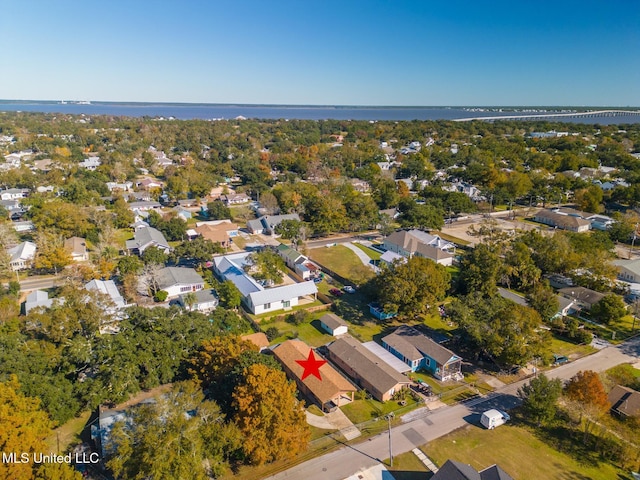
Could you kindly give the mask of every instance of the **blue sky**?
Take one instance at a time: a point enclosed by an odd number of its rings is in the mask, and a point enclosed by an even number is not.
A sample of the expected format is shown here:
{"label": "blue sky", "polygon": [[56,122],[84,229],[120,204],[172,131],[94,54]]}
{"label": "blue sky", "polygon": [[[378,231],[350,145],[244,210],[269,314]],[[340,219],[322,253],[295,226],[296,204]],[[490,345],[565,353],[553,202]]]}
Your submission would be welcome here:
{"label": "blue sky", "polygon": [[184,1],[148,0],[10,0],[3,5],[0,20],[1,66],[0,99],[75,99],[125,101],[343,105],[527,105],[640,106],[640,0],[523,1],[403,0],[233,0]]}

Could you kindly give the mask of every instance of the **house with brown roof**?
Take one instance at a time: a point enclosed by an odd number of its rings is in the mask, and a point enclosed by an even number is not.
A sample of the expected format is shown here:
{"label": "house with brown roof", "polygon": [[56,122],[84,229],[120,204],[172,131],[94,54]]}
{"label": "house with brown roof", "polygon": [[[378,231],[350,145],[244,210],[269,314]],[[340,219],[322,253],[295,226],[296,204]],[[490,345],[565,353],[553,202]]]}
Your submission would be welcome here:
{"label": "house with brown roof", "polygon": [[64,247],[66,251],[70,253],[73,261],[77,262],[84,261],[88,260],[88,255],[87,251],[86,240],[82,238],[78,237],[71,237],[64,242]]}
{"label": "house with brown roof", "polygon": [[446,266],[452,265],[456,246],[452,243],[444,240],[437,235],[432,235],[426,232],[414,229],[412,230],[403,230],[397,231],[388,236],[383,242],[383,246],[386,250],[408,258],[415,256],[427,258]]}
{"label": "house with brown roof", "polygon": [[583,232],[589,231],[591,225],[591,221],[583,219],[579,216],[561,212],[556,210],[543,209],[534,215],[534,221],[556,228],[580,233]]}
{"label": "house with brown roof", "polygon": [[412,372],[422,369],[428,371],[438,379],[443,381],[461,378],[461,367],[462,359],[450,350],[444,347],[412,327],[404,325],[382,339],[382,346],[411,367]]}
{"label": "house with brown roof", "polygon": [[383,402],[391,399],[394,394],[411,383],[409,379],[384,362],[357,340],[349,335],[345,335],[330,344],[327,348],[328,354],[328,359],[336,365],[352,379],[355,383],[368,392],[376,399]]}
{"label": "house with brown roof", "polygon": [[[303,380],[301,379],[304,371],[303,367],[296,360],[307,360],[312,347],[299,340],[287,340],[273,349],[274,356],[281,364],[287,376],[295,381],[300,392],[319,406],[323,411],[330,411],[334,408],[354,399],[355,387],[328,363],[323,364],[319,369],[322,381],[313,375],[308,376]],[[315,353],[316,358],[321,358],[319,354]]]}
{"label": "house with brown roof", "polygon": [[640,417],[640,392],[630,388],[619,385],[616,385],[608,395],[608,399],[611,405],[611,411],[617,415],[623,417]]}
{"label": "house with brown roof", "polygon": [[260,351],[261,351],[269,347],[269,340],[264,332],[256,332],[258,333],[249,334],[241,336],[241,339],[248,341],[252,343],[257,346]]}
{"label": "house with brown roof", "polygon": [[228,248],[231,244],[231,238],[237,236],[238,232],[238,225],[234,224],[229,221],[223,221],[216,223],[198,223],[194,230],[205,239],[212,241],[214,243],[220,243],[221,247]]}

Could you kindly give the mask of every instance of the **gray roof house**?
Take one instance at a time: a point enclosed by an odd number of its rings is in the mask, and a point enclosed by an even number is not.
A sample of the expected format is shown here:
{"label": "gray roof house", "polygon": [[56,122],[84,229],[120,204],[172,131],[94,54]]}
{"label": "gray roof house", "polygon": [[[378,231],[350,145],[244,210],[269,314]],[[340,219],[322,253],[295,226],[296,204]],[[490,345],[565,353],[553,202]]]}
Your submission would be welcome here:
{"label": "gray roof house", "polygon": [[457,379],[461,377],[461,365],[462,359],[454,353],[431,339],[412,327],[404,325],[382,339],[382,345],[388,350],[411,367],[411,371],[416,371],[420,369],[427,370],[437,378],[441,380]]}
{"label": "gray roof house", "polygon": [[321,327],[331,335],[335,336],[339,335],[346,334],[348,330],[348,324],[340,317],[332,313],[327,313],[320,318]]}
{"label": "gray roof house", "polygon": [[218,298],[215,294],[215,291],[210,289],[203,290],[205,289],[194,292],[195,300],[193,304],[189,305],[186,297],[187,293],[179,295],[178,299],[178,303],[186,309],[192,311],[197,311],[205,313],[213,310],[218,306],[219,302]]}
{"label": "gray roof house", "polygon": [[265,215],[257,219],[248,221],[247,223],[247,227],[250,232],[256,234],[260,234],[264,233],[270,235],[274,233],[276,227],[284,220],[295,220],[300,221],[300,216],[296,213],[292,214],[276,215]]}
{"label": "gray roof house", "polygon": [[27,241],[21,243],[18,245],[7,250],[10,260],[10,268],[14,271],[31,268],[34,260],[37,248],[36,244],[32,242]]}
{"label": "gray roof house", "polygon": [[472,466],[453,460],[447,460],[439,470],[431,478],[431,480],[515,480],[498,465],[493,465],[478,472]]}
{"label": "gray roof house", "polygon": [[47,291],[36,290],[27,295],[26,300],[24,303],[24,313],[27,314],[33,309],[40,307],[46,308],[50,308],[53,304],[53,299],[49,299]]}
{"label": "gray roof house", "polygon": [[574,286],[560,289],[558,292],[561,296],[574,301],[575,305],[586,310],[590,310],[593,305],[603,299],[607,295],[584,287]]}
{"label": "gray roof house", "polygon": [[126,248],[133,253],[141,255],[143,254],[144,250],[152,246],[167,252],[171,249],[168,242],[162,233],[158,230],[152,227],[148,227],[144,228],[141,228],[135,231],[133,240],[126,240]]}
{"label": "gray roof house", "polygon": [[126,306],[126,302],[118,290],[113,280],[108,280],[106,281],[93,279],[85,285],[85,289],[91,291],[97,291],[103,294],[108,296],[117,308],[122,308]]}
{"label": "gray roof house", "polygon": [[165,267],[159,271],[157,281],[159,289],[166,291],[168,294],[168,298],[176,297],[181,294],[185,294],[191,292],[196,292],[204,288],[204,280],[193,268],[173,267]]}
{"label": "gray roof house", "polygon": [[327,358],[342,370],[357,384],[366,390],[375,398],[380,401],[386,401],[391,399],[395,393],[411,382],[407,377],[398,372],[375,355],[357,340],[349,335],[345,335],[330,344],[327,348]]}

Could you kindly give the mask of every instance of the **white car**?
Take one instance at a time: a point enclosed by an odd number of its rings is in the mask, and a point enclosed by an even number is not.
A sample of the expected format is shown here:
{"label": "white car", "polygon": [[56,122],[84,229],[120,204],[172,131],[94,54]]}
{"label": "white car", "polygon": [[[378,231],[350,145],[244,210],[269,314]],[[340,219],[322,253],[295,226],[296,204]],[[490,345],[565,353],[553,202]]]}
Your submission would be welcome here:
{"label": "white car", "polygon": [[345,286],[344,288],[343,286],[343,291],[347,292],[345,293],[354,294],[356,292],[355,288],[351,286]]}

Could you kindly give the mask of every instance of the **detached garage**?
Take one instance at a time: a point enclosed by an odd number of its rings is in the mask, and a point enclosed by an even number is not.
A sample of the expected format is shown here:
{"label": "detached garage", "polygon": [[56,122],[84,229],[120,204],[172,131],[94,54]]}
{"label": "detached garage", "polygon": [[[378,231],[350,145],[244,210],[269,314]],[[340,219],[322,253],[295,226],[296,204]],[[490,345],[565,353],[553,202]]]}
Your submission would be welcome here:
{"label": "detached garage", "polygon": [[334,314],[329,313],[320,318],[321,327],[331,335],[336,336],[346,334],[348,330],[348,326],[346,322],[340,317]]}

